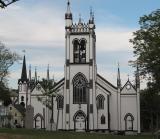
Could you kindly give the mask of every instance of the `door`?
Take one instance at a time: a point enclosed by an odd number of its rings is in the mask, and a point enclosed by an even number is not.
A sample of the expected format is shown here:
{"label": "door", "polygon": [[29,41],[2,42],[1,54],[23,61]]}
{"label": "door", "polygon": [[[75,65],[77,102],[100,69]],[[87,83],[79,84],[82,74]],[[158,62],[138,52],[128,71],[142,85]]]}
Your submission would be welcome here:
{"label": "door", "polygon": [[81,131],[85,131],[85,124],[86,126],[85,121],[85,116],[81,114],[78,114],[75,119],[75,130],[80,132]]}

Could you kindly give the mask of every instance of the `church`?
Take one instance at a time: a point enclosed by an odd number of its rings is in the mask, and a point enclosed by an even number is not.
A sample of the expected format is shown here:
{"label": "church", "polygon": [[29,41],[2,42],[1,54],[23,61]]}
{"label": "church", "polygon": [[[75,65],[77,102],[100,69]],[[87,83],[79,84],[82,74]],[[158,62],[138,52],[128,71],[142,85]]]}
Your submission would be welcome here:
{"label": "church", "polygon": [[[90,18],[87,23],[82,22],[81,17],[77,23],[73,23],[73,18],[70,6],[70,2],[68,0],[67,6],[67,10],[65,14],[65,56],[64,77],[58,82],[54,84],[54,94],[51,99],[46,94],[41,83],[37,81],[37,78],[33,81],[31,78],[31,69],[29,69],[29,75],[27,78],[26,61],[24,56],[21,78],[18,80],[19,92],[18,103],[24,106],[25,108],[29,105],[33,107],[33,115],[31,124],[33,124],[32,128],[39,128],[48,129],[52,126],[52,122],[54,123],[54,127],[56,130],[75,131],[91,131],[116,132],[120,131],[129,132],[140,133],[140,93],[139,95],[140,87],[140,83],[138,71],[137,72],[134,86],[129,79],[126,82],[122,87],[121,81],[120,72],[119,66],[117,73],[117,86],[115,86],[106,79],[97,73],[96,54],[96,37],[94,16],[92,12],[90,14]],[[47,73],[47,79],[49,82],[49,67]],[[48,101],[48,105],[46,105],[48,99],[53,101]],[[50,110],[49,106],[52,108]]]}

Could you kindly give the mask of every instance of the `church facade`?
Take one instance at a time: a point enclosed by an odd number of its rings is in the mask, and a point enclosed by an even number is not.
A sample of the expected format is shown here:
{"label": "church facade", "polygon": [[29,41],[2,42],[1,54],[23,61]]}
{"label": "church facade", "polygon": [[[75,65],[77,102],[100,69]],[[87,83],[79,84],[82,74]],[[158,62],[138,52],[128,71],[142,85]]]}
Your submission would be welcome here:
{"label": "church facade", "polygon": [[[72,13],[70,7],[70,1],[67,4],[67,11],[65,14],[65,56],[64,77],[58,82],[54,85],[55,94],[52,100],[51,106],[53,110],[51,110],[43,103],[39,99],[47,100],[48,96],[45,95],[42,85],[38,83],[31,89],[29,89],[29,82],[32,80],[28,81],[25,69],[25,61],[23,61],[24,65],[23,66],[21,79],[19,81],[19,90],[25,90],[23,91],[19,91],[19,104],[25,105],[31,105],[34,109],[33,120],[33,128],[46,128],[51,126],[50,119],[55,123],[55,129],[59,130],[78,131],[118,131],[133,132],[140,133],[140,93],[139,95],[140,85],[138,70],[136,75],[135,86],[128,80],[124,86],[121,85],[120,71],[118,67],[117,82],[117,86],[115,86],[101,76],[97,73],[96,54],[96,37],[94,17],[93,13],[91,11],[89,20],[87,23],[83,23],[80,17],[78,24],[73,24],[73,18]],[[23,89],[21,87],[27,87]]]}

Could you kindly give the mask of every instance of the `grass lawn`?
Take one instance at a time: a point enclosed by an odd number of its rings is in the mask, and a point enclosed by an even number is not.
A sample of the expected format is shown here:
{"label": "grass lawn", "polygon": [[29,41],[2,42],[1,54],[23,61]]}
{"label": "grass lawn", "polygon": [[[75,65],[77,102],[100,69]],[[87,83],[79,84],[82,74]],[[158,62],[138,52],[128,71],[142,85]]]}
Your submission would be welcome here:
{"label": "grass lawn", "polygon": [[124,136],[110,135],[98,133],[84,133],[66,132],[53,132],[32,130],[18,129],[0,129],[0,139],[154,139],[153,136],[140,136],[142,135],[136,136]]}

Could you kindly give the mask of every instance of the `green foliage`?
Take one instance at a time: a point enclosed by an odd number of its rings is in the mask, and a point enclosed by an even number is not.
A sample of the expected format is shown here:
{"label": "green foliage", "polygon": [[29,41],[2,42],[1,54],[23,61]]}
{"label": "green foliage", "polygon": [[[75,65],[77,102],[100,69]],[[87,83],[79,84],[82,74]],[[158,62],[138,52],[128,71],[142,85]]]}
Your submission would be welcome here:
{"label": "green foliage", "polygon": [[134,61],[132,61],[133,66],[135,67],[138,65],[140,73],[141,76],[147,79],[147,87],[145,90],[141,91],[141,120],[143,124],[142,124],[144,128],[146,127],[151,130],[157,129],[159,128],[160,106],[160,95],[159,97],[160,91],[160,9],[154,11],[148,15],[144,15],[144,16],[140,18],[139,25],[140,23],[140,29],[133,33],[134,38],[129,41],[133,44],[134,51],[134,55],[137,59]]}
{"label": "green foliage", "polygon": [[9,74],[9,69],[14,63],[20,59],[20,58],[16,53],[12,53],[8,48],[6,48],[4,44],[0,43],[0,82],[3,82],[5,77]]}
{"label": "green foliage", "polygon": [[149,74],[151,77],[153,78],[151,78],[154,83],[155,88],[158,89],[159,92],[160,88],[156,88],[160,83],[160,42],[160,9],[157,10],[148,15],[144,15],[144,16],[140,18],[139,25],[140,23],[140,29],[137,31],[133,33],[134,37],[134,38],[129,41],[133,44],[134,52],[134,54],[137,59],[137,60],[132,62],[133,66],[137,66],[135,65],[138,64],[141,75],[145,76],[146,78]]}
{"label": "green foliage", "polygon": [[9,92],[8,88],[5,87],[4,83],[0,82],[0,100],[3,100],[5,106],[8,106],[11,102],[10,96],[10,92]]}
{"label": "green foliage", "polygon": [[3,100],[4,101],[4,105],[9,105],[11,102],[10,96],[10,92],[8,88],[6,86],[6,78],[9,73],[9,69],[14,63],[15,62],[19,60],[20,58],[16,53],[12,53],[10,50],[5,47],[5,45],[0,42],[0,100]]}

